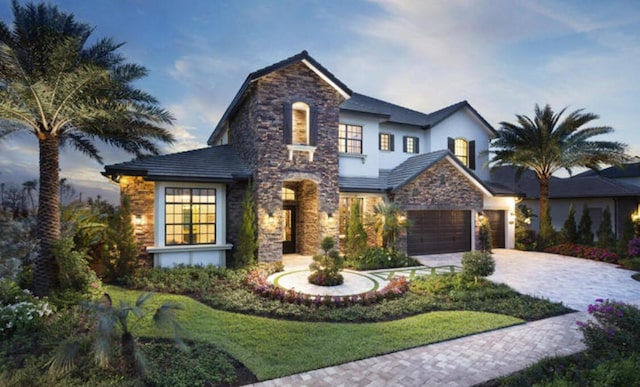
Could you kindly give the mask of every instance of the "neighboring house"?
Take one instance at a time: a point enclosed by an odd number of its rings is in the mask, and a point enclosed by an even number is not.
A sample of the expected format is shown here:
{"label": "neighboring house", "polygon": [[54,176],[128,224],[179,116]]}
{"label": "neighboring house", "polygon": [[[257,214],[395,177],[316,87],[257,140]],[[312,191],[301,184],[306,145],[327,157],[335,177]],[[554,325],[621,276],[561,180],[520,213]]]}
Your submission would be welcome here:
{"label": "neighboring house", "polygon": [[[570,205],[573,204],[577,224],[579,222],[586,203],[592,223],[592,230],[595,236],[600,225],[604,208],[609,207],[611,214],[612,230],[618,238],[622,236],[625,226],[636,211],[640,202],[640,186],[634,185],[614,179],[605,177],[605,173],[598,174],[590,171],[570,178],[564,178],[552,177],[550,184],[550,195],[549,200],[552,224],[557,231],[561,230],[568,215]],[[493,170],[490,184],[498,184],[511,190],[521,193],[521,203],[532,209],[534,214],[539,215],[539,183],[532,171],[526,170],[518,180],[514,168],[509,167],[500,167]],[[538,230],[538,217],[532,219],[532,228]],[[610,167],[600,172],[615,173]]]}
{"label": "neighboring house", "polygon": [[482,181],[490,177],[485,165],[489,142],[497,133],[466,100],[428,115],[354,92],[304,51],[294,56],[249,74],[211,135],[206,148],[106,166],[104,174],[119,182],[122,193],[130,196],[138,236],[158,267],[180,263],[224,265],[231,252],[240,228],[242,200],[250,180],[254,191],[260,261],[280,260],[283,253],[316,254],[322,236],[342,236],[350,208],[354,200],[361,206],[365,222],[377,203],[395,201],[404,209],[411,226],[399,241],[400,248],[413,255],[471,250],[476,246],[478,218],[486,215],[493,224],[495,247],[514,247],[515,196],[508,190],[493,188]]}

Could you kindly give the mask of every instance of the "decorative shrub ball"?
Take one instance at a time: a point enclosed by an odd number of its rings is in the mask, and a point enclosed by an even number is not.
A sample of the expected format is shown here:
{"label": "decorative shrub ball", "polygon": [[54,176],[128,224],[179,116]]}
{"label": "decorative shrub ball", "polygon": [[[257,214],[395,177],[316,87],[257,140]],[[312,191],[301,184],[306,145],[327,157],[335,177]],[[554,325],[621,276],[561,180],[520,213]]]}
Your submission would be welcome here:
{"label": "decorative shrub ball", "polygon": [[320,270],[321,271],[316,271],[309,275],[308,279],[309,283],[320,286],[335,286],[343,284],[345,278],[339,273],[328,273],[324,271]]}
{"label": "decorative shrub ball", "polygon": [[491,253],[479,251],[470,251],[464,253],[462,257],[462,271],[463,275],[473,276],[477,283],[478,277],[486,277],[492,275],[495,270],[495,261],[493,258]]}

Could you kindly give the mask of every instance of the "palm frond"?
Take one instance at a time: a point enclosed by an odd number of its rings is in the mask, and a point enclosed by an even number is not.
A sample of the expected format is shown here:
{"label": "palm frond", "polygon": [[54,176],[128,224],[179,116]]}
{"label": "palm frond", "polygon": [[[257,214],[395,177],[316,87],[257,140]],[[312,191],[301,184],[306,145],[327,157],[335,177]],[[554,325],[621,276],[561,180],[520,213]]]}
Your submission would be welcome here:
{"label": "palm frond", "polygon": [[75,366],[75,362],[78,356],[78,354],[82,346],[81,342],[76,339],[72,338],[62,342],[55,351],[51,359],[45,364],[47,365],[50,373],[57,375],[63,374],[69,372]]}

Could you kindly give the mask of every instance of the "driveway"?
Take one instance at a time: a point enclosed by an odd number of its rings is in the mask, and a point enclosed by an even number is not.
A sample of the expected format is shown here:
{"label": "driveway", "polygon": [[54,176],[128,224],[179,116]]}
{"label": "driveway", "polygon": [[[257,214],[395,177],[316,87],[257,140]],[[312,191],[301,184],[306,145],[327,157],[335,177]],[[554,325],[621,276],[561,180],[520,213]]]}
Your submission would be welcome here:
{"label": "driveway", "polygon": [[[494,256],[496,263],[496,271],[489,279],[495,282],[504,283],[522,293],[544,298],[557,302],[561,301],[567,306],[578,311],[583,311],[598,298],[628,302],[640,306],[640,282],[633,280],[630,276],[635,272],[619,268],[617,265],[546,253],[501,249],[494,249]],[[416,257],[421,263],[428,265],[443,265],[447,264],[460,265],[462,253],[422,256]]]}

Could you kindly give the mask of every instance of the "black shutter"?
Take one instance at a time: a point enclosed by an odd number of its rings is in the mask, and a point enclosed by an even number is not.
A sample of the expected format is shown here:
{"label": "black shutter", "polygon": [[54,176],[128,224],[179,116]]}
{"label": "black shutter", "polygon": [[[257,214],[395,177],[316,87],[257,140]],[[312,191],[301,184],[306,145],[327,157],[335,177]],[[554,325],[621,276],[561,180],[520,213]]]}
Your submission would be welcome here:
{"label": "black shutter", "polygon": [[379,133],[379,150],[382,150],[382,138],[384,134],[383,133]]}
{"label": "black shutter", "polygon": [[416,154],[420,153],[419,148],[419,138],[417,137],[414,138],[415,144],[414,150]]}
{"label": "black shutter", "polygon": [[407,136],[403,136],[403,152],[407,153]]}
{"label": "black shutter", "polygon": [[393,134],[389,134],[389,142],[390,146],[389,150],[392,151],[394,151],[395,141],[394,136]]}
{"label": "black shutter", "polygon": [[473,170],[475,170],[476,166],[476,161],[475,140],[473,141],[469,141],[468,145],[468,161],[469,159],[468,167]]}
{"label": "black shutter", "polygon": [[455,141],[453,138],[449,137],[448,136],[447,142],[448,140],[448,149],[451,153],[455,154]]}
{"label": "black shutter", "polygon": [[283,105],[283,140],[285,144],[292,144],[292,107],[290,103],[285,102]]}
{"label": "black shutter", "polygon": [[310,117],[309,120],[310,125],[309,132],[309,145],[313,146],[317,146],[318,130],[317,109],[314,107],[310,107],[309,110]]}

